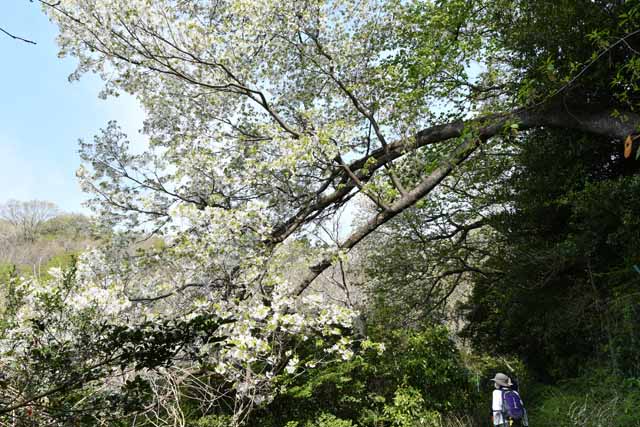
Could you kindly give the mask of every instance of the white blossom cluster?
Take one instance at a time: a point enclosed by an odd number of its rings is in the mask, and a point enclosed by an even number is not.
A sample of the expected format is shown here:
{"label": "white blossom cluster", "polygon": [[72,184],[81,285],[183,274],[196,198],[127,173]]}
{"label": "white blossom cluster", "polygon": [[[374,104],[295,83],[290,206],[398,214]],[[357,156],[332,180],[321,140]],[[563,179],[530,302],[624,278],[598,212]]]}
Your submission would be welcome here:
{"label": "white blossom cluster", "polygon": [[[53,280],[29,282],[19,324],[41,313],[39,301],[64,300],[64,315],[78,319],[76,327],[87,327],[82,318],[134,327],[142,322],[170,319],[195,320],[203,314],[228,320],[215,331],[222,343],[201,345],[199,361],[229,383],[245,409],[268,400],[276,390],[279,375],[295,375],[328,359],[347,360],[354,355],[349,331],[354,313],[318,295],[304,295],[301,284],[309,283],[300,272],[311,270],[305,252],[290,258],[278,249],[310,230],[306,226],[320,223],[361,191],[380,201],[380,207],[400,194],[388,181],[394,170],[374,174],[373,167],[385,147],[433,119],[423,95],[416,95],[406,73],[390,61],[413,43],[398,42],[397,14],[405,2],[333,0],[279,2],[271,0],[224,0],[212,2],[193,0],[63,0],[43,6],[59,29],[60,55],[77,57],[78,65],[72,79],[93,71],[105,81],[104,97],[124,91],[137,97],[146,114],[143,131],[149,139],[149,149],[140,154],[131,153],[126,136],[112,122],[91,142],[81,142],[80,152],[84,164],[77,174],[104,224],[134,237],[150,231],[161,237],[161,244],[135,253],[125,246],[87,253],[79,260],[73,288],[67,285],[62,273],[53,273]],[[465,73],[458,63],[449,66],[425,53],[424,63],[434,67],[433,77],[420,82],[426,87]],[[342,259],[344,248],[300,240],[301,251]],[[72,339],[74,326],[68,322],[59,332]],[[362,157],[355,173],[345,163]]]}
{"label": "white blossom cluster", "polygon": [[[133,331],[141,322],[164,320],[172,316],[187,321],[202,315],[211,315],[215,318],[233,320],[221,325],[214,333],[221,340],[214,344],[198,343],[199,361],[190,361],[178,355],[176,364],[163,370],[142,372],[142,376],[155,383],[173,372],[200,371],[205,366],[232,389],[239,406],[237,416],[243,416],[253,407],[269,402],[278,391],[278,377],[284,375],[295,376],[303,369],[310,369],[327,360],[347,360],[353,356],[352,339],[349,335],[355,313],[346,307],[333,304],[320,294],[312,294],[299,298],[293,293],[295,288],[280,275],[268,270],[275,267],[253,259],[253,269],[243,277],[244,298],[225,296],[225,289],[201,289],[196,296],[178,292],[157,301],[132,301],[126,291],[131,291],[132,283],[148,292],[174,291],[180,280],[192,279],[199,274],[189,269],[199,267],[211,254],[200,254],[200,262],[182,264],[182,272],[160,286],[153,282],[159,277],[148,272],[157,268],[146,261],[138,266],[130,259],[118,269],[105,251],[93,250],[82,255],[77,262],[75,273],[58,268],[50,269],[48,278],[22,279],[19,286],[24,296],[12,324],[6,330],[1,350],[6,361],[26,357],[33,348],[34,320],[46,321],[48,342],[73,344],[79,335],[93,332],[100,339],[99,330],[104,324],[124,326]],[[175,264],[187,253],[189,257],[194,256],[195,247],[180,247],[173,255]],[[116,390],[123,385],[124,377],[120,380],[110,379],[101,386],[102,390]],[[316,346],[314,352],[297,352],[300,345],[312,342]],[[257,280],[261,268],[260,286],[248,286],[246,280]],[[191,229],[198,217],[188,210]],[[238,234],[243,227],[238,219]],[[217,231],[209,227],[211,234]]]}
{"label": "white blossom cluster", "polygon": [[[315,366],[320,360],[297,354],[296,350],[297,344],[310,340],[322,339],[335,343],[324,350],[336,357],[346,360],[353,356],[352,339],[342,333],[351,328],[354,314],[350,309],[327,303],[321,295],[306,296],[297,302],[289,293],[290,288],[285,281],[275,288],[268,306],[257,301],[243,301],[239,303],[230,303],[214,304],[214,308],[221,317],[237,315],[237,320],[221,329],[220,333],[227,336],[229,346],[219,351],[211,351],[216,372],[234,381],[234,387],[241,396],[249,396],[258,404],[270,399],[274,390],[272,380],[281,373],[284,364],[284,372],[291,375],[296,374],[299,370]],[[305,364],[301,365],[301,357],[305,357]],[[258,370],[251,368],[260,366]]]}
{"label": "white blossom cluster", "polygon": [[14,317],[10,321],[10,327],[5,330],[5,341],[15,350],[15,344],[24,343],[19,337],[29,336],[34,320],[45,320],[48,324],[50,333],[61,342],[73,340],[75,331],[69,327],[74,321],[81,325],[86,318],[98,323],[102,322],[121,323],[122,315],[131,309],[132,304],[122,293],[119,284],[113,281],[98,282],[88,279],[99,277],[89,272],[91,264],[104,265],[99,251],[90,251],[82,256],[78,264],[79,268],[75,275],[58,267],[50,268],[47,278],[29,277],[21,277],[16,290],[22,297]]}

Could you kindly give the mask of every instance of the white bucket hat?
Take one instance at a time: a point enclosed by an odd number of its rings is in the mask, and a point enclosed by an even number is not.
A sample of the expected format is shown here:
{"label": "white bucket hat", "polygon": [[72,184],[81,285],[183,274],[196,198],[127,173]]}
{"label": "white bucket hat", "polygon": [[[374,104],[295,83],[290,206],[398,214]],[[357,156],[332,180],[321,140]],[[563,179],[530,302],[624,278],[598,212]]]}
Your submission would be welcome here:
{"label": "white bucket hat", "polygon": [[510,378],[506,375],[502,373],[496,373],[495,377],[489,381],[492,381],[499,385],[499,386],[508,387],[512,386],[512,383]]}

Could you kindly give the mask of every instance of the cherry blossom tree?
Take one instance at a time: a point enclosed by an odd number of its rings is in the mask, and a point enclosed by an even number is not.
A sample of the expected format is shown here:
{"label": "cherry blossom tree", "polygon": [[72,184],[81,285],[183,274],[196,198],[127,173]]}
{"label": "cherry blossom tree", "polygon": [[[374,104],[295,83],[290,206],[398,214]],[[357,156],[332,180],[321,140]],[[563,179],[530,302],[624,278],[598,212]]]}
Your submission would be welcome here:
{"label": "cherry blossom tree", "polygon": [[[444,0],[429,2],[318,0],[283,2],[268,0],[64,0],[41,4],[59,28],[60,55],[71,55],[79,61],[72,79],[96,72],[104,81],[103,97],[125,92],[135,95],[146,112],[143,131],[150,141],[146,152],[136,155],[116,123],[109,123],[93,141],[80,143],[83,165],[77,174],[85,191],[92,195],[91,205],[104,224],[135,240],[145,233],[160,237],[163,244],[132,254],[121,241],[83,256],[75,273],[71,309],[63,318],[90,319],[58,330],[59,335],[88,328],[104,336],[104,326],[144,331],[149,322],[159,325],[178,320],[183,327],[205,317],[216,325],[204,335],[196,334],[166,353],[170,364],[129,371],[153,386],[157,400],[145,413],[181,425],[180,409],[171,403],[178,389],[196,387],[205,404],[231,395],[232,424],[240,425],[251,409],[268,401],[277,390],[279,375],[291,375],[330,359],[347,359],[353,355],[352,311],[311,291],[311,286],[330,265],[345,260],[350,250],[386,222],[429,196],[440,197],[442,184],[461,164],[478,158],[486,146],[537,127],[573,129],[621,140],[637,131],[640,120],[632,103],[620,96],[617,103],[604,104],[573,88],[607,53],[619,52],[621,70],[635,62],[635,31],[593,36],[596,43],[590,55],[561,73],[549,61],[547,69],[555,83],[544,86],[524,75],[513,48],[501,32],[505,10],[527,10],[527,1]],[[374,207],[369,217],[359,219],[332,245],[319,244],[317,229],[359,198],[366,198]],[[15,319],[32,320],[39,301],[58,294],[59,284],[25,280],[23,286],[26,300]],[[4,412],[40,401],[55,385],[42,392],[26,394]],[[222,390],[202,383],[202,372],[222,378]],[[441,232],[454,236],[469,227],[455,223]],[[111,376],[106,389],[128,384]],[[311,359],[304,350],[311,343],[318,348]],[[135,359],[146,352],[120,353]],[[7,332],[24,330],[24,320]],[[124,334],[108,335],[116,343]]]}
{"label": "cherry blossom tree", "polygon": [[[348,251],[376,228],[433,191],[457,165],[472,156],[481,145],[509,130],[522,131],[540,126],[574,129],[621,138],[635,132],[639,117],[630,110],[590,104],[588,99],[559,99],[592,64],[588,62],[553,91],[536,98],[534,104],[520,98],[530,82],[519,82],[522,91],[513,88],[519,72],[508,64],[508,50],[493,37],[492,13],[508,3],[446,1],[414,6],[380,0],[276,3],[272,2],[121,2],[65,1],[45,8],[60,26],[61,54],[77,56],[79,63],[74,79],[89,71],[99,73],[105,82],[104,97],[123,91],[137,95],[147,114],[144,130],[152,145],[142,156],[128,153],[126,137],[111,123],[94,142],[81,145],[86,166],[78,173],[86,190],[94,194],[94,206],[107,221],[167,231],[179,216],[206,224],[241,221],[242,246],[269,254],[273,247],[311,224],[328,218],[357,194],[372,200],[378,211],[339,244],[339,248],[318,260],[296,286],[299,294],[326,268],[340,251]],[[604,46],[592,62],[635,34],[622,34],[617,42]],[[227,226],[218,234],[222,244],[231,243]],[[407,17],[421,15],[420,29]],[[411,75],[420,65],[419,82]]]}

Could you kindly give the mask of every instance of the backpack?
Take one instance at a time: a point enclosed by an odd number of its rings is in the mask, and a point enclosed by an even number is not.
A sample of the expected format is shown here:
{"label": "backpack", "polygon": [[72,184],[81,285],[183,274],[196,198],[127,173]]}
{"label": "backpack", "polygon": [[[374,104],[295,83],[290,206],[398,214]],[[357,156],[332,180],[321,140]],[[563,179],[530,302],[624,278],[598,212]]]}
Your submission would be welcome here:
{"label": "backpack", "polygon": [[512,390],[502,390],[502,405],[503,409],[502,412],[509,418],[513,420],[521,420],[524,416],[525,411],[522,402],[518,393]]}

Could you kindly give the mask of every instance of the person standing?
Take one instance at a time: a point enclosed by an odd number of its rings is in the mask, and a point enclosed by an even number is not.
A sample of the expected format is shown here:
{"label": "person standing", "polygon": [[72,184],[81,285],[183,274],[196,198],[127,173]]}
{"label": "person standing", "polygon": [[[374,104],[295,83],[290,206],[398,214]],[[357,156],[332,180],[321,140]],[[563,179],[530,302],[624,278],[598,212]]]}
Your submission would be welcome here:
{"label": "person standing", "polygon": [[489,381],[494,382],[495,389],[492,394],[492,410],[493,426],[504,427],[528,426],[528,421],[523,402],[518,392],[514,390],[512,381],[506,374],[500,373],[496,373],[495,377]]}

